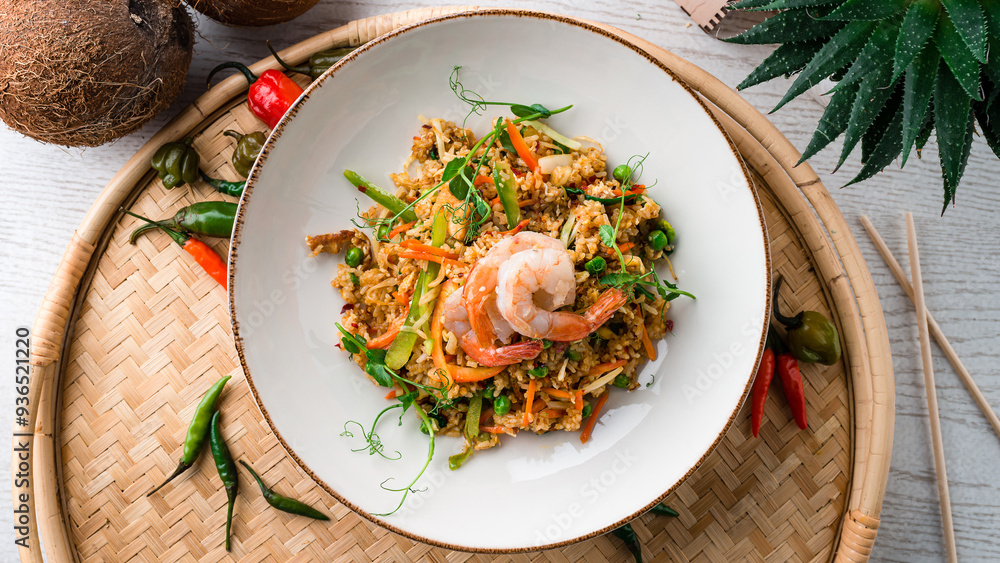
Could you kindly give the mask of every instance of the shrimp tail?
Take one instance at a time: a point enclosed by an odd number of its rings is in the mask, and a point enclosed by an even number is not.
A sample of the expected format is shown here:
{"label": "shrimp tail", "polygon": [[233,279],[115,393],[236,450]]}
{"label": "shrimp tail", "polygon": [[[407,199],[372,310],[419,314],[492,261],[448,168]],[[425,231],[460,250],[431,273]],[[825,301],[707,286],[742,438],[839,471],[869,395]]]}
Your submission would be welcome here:
{"label": "shrimp tail", "polygon": [[492,367],[517,364],[524,360],[536,358],[543,350],[543,343],[539,341],[528,341],[500,347],[492,346],[480,346],[474,332],[470,331],[463,336],[461,342],[462,347],[468,356],[480,365]]}
{"label": "shrimp tail", "polygon": [[610,288],[600,295],[598,299],[585,313],[584,316],[588,322],[595,330],[605,323],[619,309],[627,302],[627,296],[624,292],[617,288]]}

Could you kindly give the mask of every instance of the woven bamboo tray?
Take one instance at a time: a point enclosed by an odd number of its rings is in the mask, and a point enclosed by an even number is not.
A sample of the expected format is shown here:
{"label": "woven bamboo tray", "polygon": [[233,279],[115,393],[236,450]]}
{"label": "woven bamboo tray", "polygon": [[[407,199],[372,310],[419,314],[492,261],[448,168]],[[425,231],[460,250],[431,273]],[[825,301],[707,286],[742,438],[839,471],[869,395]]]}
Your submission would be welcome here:
{"label": "woven bamboo tray", "polygon": [[[237,178],[229,163],[233,141],[221,133],[228,128],[246,132],[263,127],[242,102],[245,81],[238,75],[221,83],[196,101],[149,141],[111,181],[74,235],[46,296],[32,332],[30,418],[35,433],[26,439],[34,478],[13,493],[27,495],[32,512],[29,548],[20,548],[21,561],[42,561],[39,529],[48,561],[467,561],[489,561],[492,556],[449,552],[384,531],[337,503],[295,466],[262,420],[239,368],[229,326],[224,292],[166,237],[146,237],[133,247],[126,240],[133,223],[120,219],[121,204],[148,216],[167,217],[181,205],[221,197],[202,184],[167,191],[147,168],[151,154],[163,142],[192,134],[206,170],[214,176]],[[748,405],[718,448],[667,501],[681,517],[643,516],[632,522],[647,555],[661,561],[867,561],[874,543],[887,476],[893,429],[893,376],[885,323],[871,276],[841,213],[809,165],[794,166],[800,155],[766,118],[726,86],[697,67],[641,39],[597,23],[655,55],[705,98],[750,167],[766,214],[774,269],[786,277],[786,309],[816,309],[836,320],[843,340],[844,359],[832,367],[803,366],[810,430],[799,432],[779,390],[769,400],[760,439],[750,437]],[[147,499],[144,494],[174,467],[196,401],[213,381],[226,374],[234,376],[220,402],[233,455],[251,461],[277,489],[325,507],[334,518],[330,523],[315,523],[271,510],[248,483],[242,488],[233,527],[233,552],[221,548],[226,497],[207,458],[162,494]],[[462,9],[455,7],[417,10],[360,20],[315,37],[280,53],[295,65],[313,52],[336,46],[356,45],[409,23]],[[630,561],[632,557],[618,540],[605,536],[552,551],[502,557],[520,561]],[[272,58],[253,65],[255,73],[276,66]],[[216,250],[226,252],[226,241],[215,241]]]}

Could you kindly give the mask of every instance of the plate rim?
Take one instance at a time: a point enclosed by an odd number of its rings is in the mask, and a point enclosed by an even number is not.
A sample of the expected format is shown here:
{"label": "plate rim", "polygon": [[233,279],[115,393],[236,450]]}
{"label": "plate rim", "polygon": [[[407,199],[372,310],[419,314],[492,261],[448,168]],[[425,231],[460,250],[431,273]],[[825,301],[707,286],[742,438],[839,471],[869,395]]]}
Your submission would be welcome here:
{"label": "plate rim", "polygon": [[342,67],[354,60],[362,53],[407,32],[444,21],[485,17],[525,17],[567,24],[602,36],[628,48],[664,72],[692,97],[724,138],[746,181],[756,208],[762,234],[766,277],[764,321],[751,376],[756,371],[764,351],[772,304],[772,260],[764,210],[748,167],[730,136],[704,100],[668,66],[643,48],[622,36],[589,21],[550,12],[508,8],[487,8],[441,15],[400,27],[359,46],[310,83],[299,98],[292,104],[268,137],[247,179],[243,194],[240,199],[231,239],[227,275],[227,298],[234,343],[243,373],[258,410],[288,456],[322,489],[352,511],[378,526],[416,541],[452,550],[476,553],[509,554],[539,551],[563,547],[603,535],[639,517],[661,502],[689,478],[717,448],[733,425],[746,400],[754,379],[750,377],[734,410],[710,446],[684,475],[654,500],[631,515],[601,529],[576,537],[546,544],[503,548],[487,548],[454,544],[425,537],[403,529],[375,516],[344,498],[322,479],[317,476],[294,451],[276,427],[258,393],[244,355],[244,344],[237,318],[233,287],[236,275],[238,255],[245,218],[245,210],[264,162],[286,125],[315,90]]}

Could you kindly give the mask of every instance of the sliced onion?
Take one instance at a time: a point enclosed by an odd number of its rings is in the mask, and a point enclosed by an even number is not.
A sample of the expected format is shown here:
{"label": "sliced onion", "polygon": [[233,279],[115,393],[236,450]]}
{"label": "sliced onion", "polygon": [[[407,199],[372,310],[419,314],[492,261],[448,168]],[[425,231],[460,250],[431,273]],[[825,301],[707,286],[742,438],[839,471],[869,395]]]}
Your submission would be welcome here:
{"label": "sliced onion", "polygon": [[538,163],[540,168],[540,172],[544,174],[551,174],[554,169],[560,166],[571,166],[573,158],[571,154],[561,154],[559,155],[550,155],[538,158]]}
{"label": "sliced onion", "polygon": [[573,139],[580,142],[582,148],[597,148],[603,152],[603,146],[595,140],[591,138],[584,136],[578,136]]}

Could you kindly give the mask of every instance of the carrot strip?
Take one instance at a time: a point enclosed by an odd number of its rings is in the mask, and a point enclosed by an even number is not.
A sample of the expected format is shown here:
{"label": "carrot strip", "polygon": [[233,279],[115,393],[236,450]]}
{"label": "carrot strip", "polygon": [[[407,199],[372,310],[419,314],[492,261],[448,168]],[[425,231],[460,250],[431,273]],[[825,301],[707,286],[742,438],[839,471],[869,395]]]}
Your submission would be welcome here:
{"label": "carrot strip", "polygon": [[650,361],[655,361],[657,357],[657,352],[651,341],[643,319],[641,306],[637,306],[637,314],[639,318],[641,326],[641,341],[643,346]]}
{"label": "carrot strip", "polygon": [[409,312],[409,305],[392,324],[386,333],[367,341],[366,345],[367,349],[384,349],[388,347],[398,334]]}
{"label": "carrot strip", "polygon": [[524,161],[527,168],[537,173],[539,169],[538,162],[531,153],[529,148],[520,133],[509,119],[506,122],[506,130],[518,155]]}
{"label": "carrot strip", "polygon": [[564,398],[570,400],[574,399],[571,393],[567,391],[554,389],[554,388],[547,387],[540,390],[545,393],[554,397]]}
{"label": "carrot strip", "polygon": [[525,200],[521,201],[518,202],[518,207],[522,208],[525,207],[536,204],[539,201],[535,198],[530,198]]}
{"label": "carrot strip", "polygon": [[583,408],[583,390],[581,389],[576,392],[574,399],[574,408],[578,411],[582,412]]}
{"label": "carrot strip", "polygon": [[407,296],[398,291],[394,291],[392,294],[393,296],[400,305],[405,305],[409,299]]}
{"label": "carrot strip", "polygon": [[412,239],[408,239],[402,241],[399,245],[407,249],[426,253],[452,259],[456,259],[459,257],[459,253],[430,245],[428,245]]}
{"label": "carrot strip", "polygon": [[412,221],[414,222],[405,223],[394,228],[388,233],[387,238],[390,239],[399,234],[404,232],[408,230],[416,224],[416,221]]}
{"label": "carrot strip", "polygon": [[392,399],[396,397],[396,389],[394,388],[383,398],[388,399]]}
{"label": "carrot strip", "polygon": [[526,393],[526,399],[525,408],[522,427],[528,427],[532,419],[531,413],[535,394],[537,386],[537,381],[533,378],[529,383]]}
{"label": "carrot strip", "polygon": [[432,359],[436,369],[445,371],[455,382],[469,382],[480,381],[495,376],[505,369],[505,366],[472,368],[450,364],[446,360],[443,344],[443,330],[444,304],[449,295],[458,289],[457,285],[449,279],[442,286],[431,321],[430,335],[432,342]]}
{"label": "carrot strip", "polygon": [[628,242],[618,245],[618,248],[621,253],[624,254],[634,247],[636,243],[632,242]]}
{"label": "carrot strip", "polygon": [[512,235],[516,234],[522,230],[528,225],[529,221],[528,219],[525,219],[520,222],[512,229],[507,231],[503,231],[498,234],[502,235]]}
{"label": "carrot strip", "polygon": [[589,376],[596,376],[601,375],[619,367],[624,366],[628,361],[623,359],[617,361],[599,364],[590,369]]}
{"label": "carrot strip", "polygon": [[602,409],[610,394],[607,390],[598,400],[580,436],[581,443],[586,443],[590,437],[596,424],[597,419]]}
{"label": "carrot strip", "polygon": [[[624,196],[627,197],[635,195],[643,195],[646,191],[646,187],[643,185],[634,185],[631,189],[624,192]],[[613,197],[622,197],[623,193],[620,189],[613,189],[612,192]]]}
{"label": "carrot strip", "polygon": [[498,196],[490,200],[491,206],[494,206],[502,204],[501,203],[499,196]]}
{"label": "carrot strip", "polygon": [[478,175],[473,182],[474,186],[479,186],[483,184],[494,184],[494,181],[492,177],[485,175]]}
{"label": "carrot strip", "polygon": [[459,266],[464,265],[460,262],[447,258],[419,251],[404,250],[398,254],[402,258],[406,258],[430,261],[433,262],[444,265],[455,265]]}

